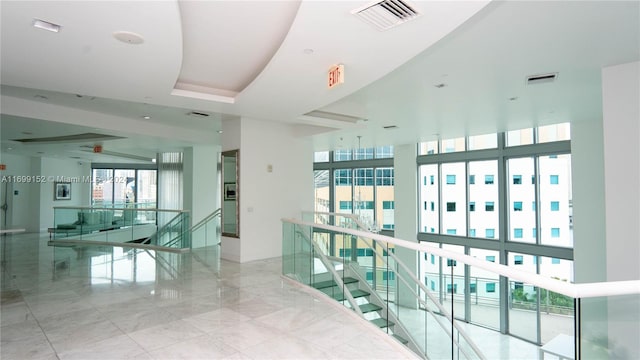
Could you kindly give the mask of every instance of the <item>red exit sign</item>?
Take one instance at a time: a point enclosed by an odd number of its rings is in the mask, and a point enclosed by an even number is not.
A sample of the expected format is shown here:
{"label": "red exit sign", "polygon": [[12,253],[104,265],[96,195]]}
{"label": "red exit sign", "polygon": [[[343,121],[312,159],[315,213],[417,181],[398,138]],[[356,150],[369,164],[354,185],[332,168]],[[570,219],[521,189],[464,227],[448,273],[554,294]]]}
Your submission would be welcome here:
{"label": "red exit sign", "polygon": [[344,65],[340,64],[341,65],[335,65],[330,68],[328,74],[328,88],[332,88],[335,86],[344,82]]}

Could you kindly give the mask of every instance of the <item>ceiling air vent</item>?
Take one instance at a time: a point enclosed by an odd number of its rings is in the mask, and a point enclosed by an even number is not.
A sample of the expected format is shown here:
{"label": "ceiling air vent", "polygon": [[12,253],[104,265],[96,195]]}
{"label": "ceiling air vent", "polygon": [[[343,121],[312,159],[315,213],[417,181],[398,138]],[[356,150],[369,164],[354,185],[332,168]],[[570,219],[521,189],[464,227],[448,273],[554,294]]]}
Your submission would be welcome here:
{"label": "ceiling air vent", "polygon": [[547,83],[552,82],[556,80],[558,76],[558,73],[548,73],[546,74],[535,75],[529,76],[527,78],[527,84],[530,85],[538,84],[543,83]]}
{"label": "ceiling air vent", "polygon": [[395,125],[386,125],[388,126],[383,126],[383,129],[389,130],[396,129],[399,127]]}
{"label": "ceiling air vent", "polygon": [[354,10],[351,13],[357,16],[364,21],[381,31],[387,30],[400,24],[418,17],[420,14],[413,6],[402,0],[382,0]]}
{"label": "ceiling air vent", "polygon": [[195,111],[193,111],[188,114],[189,116],[202,117],[209,117],[210,115],[206,113]]}

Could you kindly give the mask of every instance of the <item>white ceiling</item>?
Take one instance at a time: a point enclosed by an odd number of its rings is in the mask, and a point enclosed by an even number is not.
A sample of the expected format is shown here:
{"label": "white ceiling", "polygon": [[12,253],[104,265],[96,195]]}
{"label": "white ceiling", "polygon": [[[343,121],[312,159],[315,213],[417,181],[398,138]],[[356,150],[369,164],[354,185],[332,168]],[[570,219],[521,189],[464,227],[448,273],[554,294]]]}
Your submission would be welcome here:
{"label": "white ceiling", "polygon": [[[52,122],[60,133],[80,133],[88,129],[127,138],[104,144],[131,154],[151,154],[160,150],[196,144],[219,144],[221,119],[245,116],[263,120],[326,126],[328,132],[313,136],[317,150],[353,146],[357,135],[362,135],[363,145],[381,145],[488,132],[568,121],[589,121],[601,116],[600,72],[601,67],[640,60],[640,2],[513,1],[509,2],[463,1],[412,1],[422,16],[387,31],[379,32],[349,13],[368,1],[1,1],[2,149],[46,156],[65,150],[49,147],[40,155],[37,148],[9,141],[22,133],[46,129],[44,121]],[[350,127],[331,121],[301,116],[315,109],[367,119]],[[337,63],[345,64],[345,83],[333,89],[326,89],[327,69]],[[557,82],[527,87],[525,76],[558,71]],[[111,37],[114,31],[132,31],[144,37],[144,43],[130,46]],[[63,25],[58,34],[31,27],[34,17]],[[206,118],[190,116],[191,110],[211,114]],[[385,125],[398,125],[397,130],[383,130]]]}

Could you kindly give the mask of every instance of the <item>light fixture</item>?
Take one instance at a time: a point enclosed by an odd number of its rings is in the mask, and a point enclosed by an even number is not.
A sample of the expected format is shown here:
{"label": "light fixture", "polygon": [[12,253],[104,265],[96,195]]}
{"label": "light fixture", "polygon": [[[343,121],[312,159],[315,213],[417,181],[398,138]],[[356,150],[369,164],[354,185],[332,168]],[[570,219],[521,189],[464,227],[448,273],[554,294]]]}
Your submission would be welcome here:
{"label": "light fixture", "polygon": [[218,130],[217,132],[218,134],[222,134],[223,132],[223,130]]}
{"label": "light fixture", "polygon": [[511,101],[515,101],[519,98],[517,97],[510,97],[509,100]]}
{"label": "light fixture", "polygon": [[152,163],[156,163],[156,159],[154,158],[151,159]]}
{"label": "light fixture", "polygon": [[142,117],[144,118],[143,119],[147,120],[151,119],[151,116],[146,115]]}
{"label": "light fixture", "polygon": [[442,83],[434,85],[436,88],[443,88],[447,85],[445,83]]}
{"label": "light fixture", "polygon": [[314,50],[310,48],[305,48],[303,51],[304,54],[309,55],[313,54],[314,52]]}
{"label": "light fixture", "polygon": [[33,24],[34,27],[37,28],[57,33],[61,30],[61,26],[53,23],[38,19],[34,19]]}
{"label": "light fixture", "polygon": [[141,44],[144,42],[144,38],[139,34],[133,32],[125,31],[118,31],[113,33],[113,37],[118,40],[125,43],[134,45]]}

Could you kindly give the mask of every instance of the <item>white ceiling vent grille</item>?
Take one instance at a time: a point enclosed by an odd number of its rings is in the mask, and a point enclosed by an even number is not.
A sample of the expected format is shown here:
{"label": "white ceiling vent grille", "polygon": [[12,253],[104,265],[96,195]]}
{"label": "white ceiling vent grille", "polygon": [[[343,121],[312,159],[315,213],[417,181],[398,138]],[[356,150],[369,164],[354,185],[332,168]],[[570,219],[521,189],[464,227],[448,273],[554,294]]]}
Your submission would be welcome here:
{"label": "white ceiling vent grille", "polygon": [[418,17],[420,14],[415,8],[415,7],[402,0],[382,0],[354,10],[351,13],[357,16],[364,21],[381,31],[387,30],[400,24]]}

